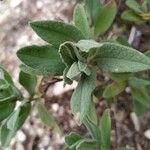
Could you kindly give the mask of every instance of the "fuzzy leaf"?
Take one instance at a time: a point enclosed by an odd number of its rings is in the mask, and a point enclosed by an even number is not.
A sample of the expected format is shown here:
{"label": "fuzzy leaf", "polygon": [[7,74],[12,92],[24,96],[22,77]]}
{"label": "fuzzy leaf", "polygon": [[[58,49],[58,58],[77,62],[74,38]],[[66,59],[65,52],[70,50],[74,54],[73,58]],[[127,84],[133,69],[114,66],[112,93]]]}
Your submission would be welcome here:
{"label": "fuzzy leaf", "polygon": [[91,73],[91,71],[87,64],[80,61],[78,61],[78,66],[80,71],[85,73],[85,74],[89,76]]}
{"label": "fuzzy leaf", "polygon": [[111,120],[109,112],[109,110],[105,110],[103,114],[101,119],[100,120],[99,126],[100,130],[101,138],[101,150],[110,150],[111,148],[110,138],[111,136]]}
{"label": "fuzzy leaf", "polygon": [[78,143],[78,141],[82,139],[83,138],[79,135],[75,133],[71,132],[69,135],[65,136],[65,142],[68,147],[72,149],[75,148]]}
{"label": "fuzzy leaf", "polygon": [[43,123],[47,126],[50,127],[50,126],[53,127],[56,125],[55,119],[53,117],[48,111],[44,105],[40,102],[37,103],[38,114]]}
{"label": "fuzzy leaf", "polygon": [[0,102],[0,122],[7,118],[13,111],[15,107],[15,103],[5,102]]}
{"label": "fuzzy leaf", "polygon": [[84,36],[88,39],[91,37],[90,29],[87,18],[84,8],[81,4],[77,4],[79,5],[76,5],[74,12],[73,19],[74,22],[76,27],[82,32]]}
{"label": "fuzzy leaf", "polygon": [[96,86],[96,71],[94,70],[93,69],[90,76],[83,75],[85,74],[82,75],[79,83],[72,96],[71,101],[71,108],[72,112],[75,116],[75,118],[76,116],[78,120],[79,118],[79,123],[81,123],[86,116],[90,108],[91,100],[91,95],[93,91]]}
{"label": "fuzzy leaf", "polygon": [[8,145],[9,145],[12,138],[16,133],[17,131],[22,125],[26,119],[29,114],[31,106],[28,102],[27,104],[26,104],[22,106],[21,106],[18,117],[14,120],[16,121],[11,124],[14,126],[11,126],[11,130],[7,127],[8,125],[7,126],[8,122],[7,121],[2,124],[1,127],[0,132],[0,136],[1,146],[4,147],[8,147]]}
{"label": "fuzzy leaf", "polygon": [[127,10],[123,12],[121,16],[122,19],[133,22],[140,24],[144,23],[144,20],[142,19],[143,18],[133,12],[132,10]]}
{"label": "fuzzy leaf", "polygon": [[71,66],[66,75],[66,77],[72,80],[76,79],[78,76],[79,78],[79,76],[81,73],[80,69],[79,71],[78,63],[76,62],[74,62]]}
{"label": "fuzzy leaf", "polygon": [[39,36],[44,40],[49,43],[57,47],[62,43],[64,43],[66,41],[72,41],[76,42],[82,39],[85,39],[84,35],[82,34],[80,30],[79,30],[74,26],[67,24],[66,24],[62,22],[52,21],[34,21],[36,22],[31,22],[30,24],[32,28],[37,34]]}
{"label": "fuzzy leaf", "polygon": [[93,26],[96,21],[101,8],[101,5],[100,0],[85,0],[85,7],[87,11],[90,21],[91,19],[91,23]]}
{"label": "fuzzy leaf", "polygon": [[118,73],[125,72],[136,72],[150,69],[150,59],[140,52],[132,48],[125,46],[117,44],[111,43],[105,42],[107,43],[104,43],[98,48],[93,49],[93,52],[95,49],[95,57],[93,57],[93,61],[96,62],[99,67],[103,70],[109,72],[114,72]]}
{"label": "fuzzy leaf", "polygon": [[34,46],[28,46],[21,49],[17,52],[17,55],[20,60],[27,66],[28,66],[34,70],[38,71],[38,73],[40,73],[44,75],[62,75],[63,73],[64,67],[65,67],[60,58],[57,49],[54,47],[49,45],[43,46],[38,46],[32,45]]}
{"label": "fuzzy leaf", "polygon": [[94,33],[96,37],[100,35],[101,34],[102,34],[108,30],[112,24],[115,18],[117,11],[117,6],[115,1],[113,0],[112,0],[109,2],[104,6],[103,7],[100,12],[96,22],[95,25],[94,29]]}
{"label": "fuzzy leaf", "polygon": [[88,53],[90,49],[99,47],[103,44],[101,44],[92,40],[81,40],[76,44],[74,45],[76,46],[83,52],[84,52]]}
{"label": "fuzzy leaf", "polygon": [[61,43],[59,50],[60,56],[62,60],[66,65],[67,66],[71,66],[76,60],[77,62],[77,59],[75,51],[75,47],[73,43],[71,42],[66,42],[62,44]]}
{"label": "fuzzy leaf", "polygon": [[122,92],[125,88],[126,87],[126,83],[124,82],[113,82],[112,84],[108,85],[105,89],[103,93],[103,97],[107,99],[108,97],[108,99],[116,96]]}
{"label": "fuzzy leaf", "polygon": [[126,3],[127,6],[135,12],[138,13],[142,13],[142,11],[139,3],[136,2],[136,0],[127,0]]}
{"label": "fuzzy leaf", "polygon": [[22,71],[21,71],[19,75],[19,81],[22,86],[28,91],[31,96],[35,95],[34,94],[37,81],[37,80],[36,76],[28,74]]}

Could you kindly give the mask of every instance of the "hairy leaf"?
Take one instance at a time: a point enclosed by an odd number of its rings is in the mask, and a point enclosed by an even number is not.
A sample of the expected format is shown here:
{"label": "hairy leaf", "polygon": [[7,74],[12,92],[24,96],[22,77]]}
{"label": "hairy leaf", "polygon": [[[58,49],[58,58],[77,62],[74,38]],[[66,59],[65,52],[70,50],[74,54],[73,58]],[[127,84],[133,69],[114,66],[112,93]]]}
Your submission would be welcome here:
{"label": "hairy leaf", "polygon": [[134,22],[139,24],[144,23],[144,21],[140,16],[136,14],[131,10],[127,10],[123,12],[121,16],[121,18],[125,20]]}
{"label": "hairy leaf", "polygon": [[94,70],[93,69],[90,76],[83,75],[85,74],[82,75],[79,83],[72,96],[71,101],[71,108],[72,112],[75,116],[75,118],[76,116],[78,120],[79,118],[79,123],[81,123],[83,121],[87,114],[90,108],[91,100],[91,95],[93,91],[96,86],[96,71]]}
{"label": "hairy leaf", "polygon": [[53,117],[48,111],[44,105],[40,102],[38,102],[37,105],[38,110],[38,114],[43,123],[47,126],[50,127],[50,126],[53,127],[56,125],[55,119]]}
{"label": "hairy leaf", "polygon": [[107,31],[112,24],[115,18],[117,11],[117,6],[115,1],[113,0],[112,0],[109,2],[104,6],[103,7],[100,12],[96,22],[95,25],[94,29],[94,33],[96,37],[100,35],[101,34],[102,34]]}
{"label": "hairy leaf", "polygon": [[91,36],[90,29],[87,18],[84,8],[81,4],[77,4],[79,5],[76,5],[74,12],[73,19],[74,22],[76,27],[81,31],[86,38],[87,39],[89,39]]}
{"label": "hairy leaf", "polygon": [[21,49],[17,52],[17,55],[20,60],[27,66],[28,66],[34,70],[38,70],[38,73],[40,73],[44,75],[62,75],[63,73],[64,67],[65,67],[60,58],[57,49],[54,47],[49,45],[43,46],[38,46],[32,45],[34,46],[28,46]]}
{"label": "hairy leaf", "polygon": [[142,13],[142,11],[139,3],[136,2],[136,0],[127,0],[126,3],[127,6],[135,12],[138,13]]}
{"label": "hairy leaf", "polygon": [[99,126],[100,130],[101,138],[101,150],[107,150],[111,149],[110,136],[111,138],[111,121],[110,114],[109,110],[105,110],[103,114],[101,119],[100,120]]}
{"label": "hairy leaf", "polygon": [[87,13],[91,21],[91,25],[94,25],[97,19],[99,13],[101,9],[101,5],[100,0],[85,0],[85,7],[87,11]]}
{"label": "hairy leaf", "polygon": [[53,45],[57,47],[62,43],[64,43],[66,41],[72,41],[76,42],[82,39],[85,39],[84,35],[82,34],[80,30],[79,30],[74,26],[68,24],[62,23],[64,22],[50,21],[34,21],[36,22],[31,22],[30,24],[32,28],[37,34],[39,36],[44,40]]}
{"label": "hairy leaf", "polygon": [[113,82],[112,84],[108,85],[105,89],[103,93],[103,97],[106,98],[111,98],[116,96],[122,92],[125,88],[126,87],[126,83],[124,82]]}
{"label": "hairy leaf", "polygon": [[107,43],[103,43],[99,48],[92,49],[96,51],[95,54],[94,58],[93,56],[93,61],[96,62],[99,67],[105,71],[110,72],[114,72],[118,73],[125,72],[137,72],[150,69],[150,59],[140,52],[132,48],[125,46],[124,46],[117,44],[111,43],[105,42]]}
{"label": "hairy leaf", "polygon": [[35,95],[34,94],[37,81],[37,80],[36,76],[28,74],[22,71],[21,71],[19,75],[19,81],[22,86],[28,91],[31,96]]}

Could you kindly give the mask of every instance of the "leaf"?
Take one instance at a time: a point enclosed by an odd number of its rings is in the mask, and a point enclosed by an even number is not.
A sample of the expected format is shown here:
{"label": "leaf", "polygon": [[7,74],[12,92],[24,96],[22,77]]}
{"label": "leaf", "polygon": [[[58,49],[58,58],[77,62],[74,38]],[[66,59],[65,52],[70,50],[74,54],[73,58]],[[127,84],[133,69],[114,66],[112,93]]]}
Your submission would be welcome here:
{"label": "leaf", "polygon": [[90,117],[86,117],[83,122],[86,127],[90,133],[93,139],[95,139],[100,145],[101,142],[100,131],[97,125],[98,124],[93,123],[89,118]]}
{"label": "leaf", "polygon": [[78,85],[73,94],[71,100],[71,108],[72,112],[79,120],[79,124],[81,123],[86,116],[90,108],[91,100],[91,95],[96,86],[96,71],[93,69],[90,76],[82,75]]}
{"label": "leaf", "polygon": [[21,71],[19,75],[19,81],[22,86],[29,92],[30,96],[33,96],[34,94],[37,81],[37,80],[36,76],[28,74],[22,71]]}
{"label": "leaf", "polygon": [[105,110],[103,113],[103,114],[100,120],[99,126],[101,137],[101,150],[110,150],[111,148],[110,138],[111,136],[111,121],[110,114],[109,110]]}
{"label": "leaf", "polygon": [[80,61],[78,61],[78,66],[80,71],[84,73],[88,76],[91,74],[91,71],[87,64]]}
{"label": "leaf", "polygon": [[38,114],[41,120],[46,126],[51,127],[49,126],[54,127],[56,124],[54,117],[50,114],[46,108],[41,102],[37,102],[37,104]]}
{"label": "leaf", "polygon": [[112,43],[105,42],[107,43],[103,43],[102,46],[99,47],[94,49],[93,47],[92,51],[95,51],[95,56],[93,57],[93,61],[97,63],[98,67],[99,67],[103,70],[109,72],[114,72],[118,73],[125,72],[137,72],[150,69],[150,59],[140,52],[132,48],[118,44]]}
{"label": "leaf", "polygon": [[90,139],[85,139],[84,141],[84,139],[76,146],[76,150],[98,150],[98,146],[94,140]]}
{"label": "leaf", "polygon": [[141,89],[135,88],[132,87],[131,89],[132,97],[142,105],[146,107],[146,108],[150,107],[150,98],[148,94],[145,89],[146,88],[139,88]]}
{"label": "leaf", "polygon": [[129,82],[129,83],[132,87],[139,88],[146,86],[149,86],[150,84],[150,80],[142,79],[134,77],[130,79]]}
{"label": "leaf", "polygon": [[103,97],[105,98],[109,98],[108,99],[116,96],[122,92],[125,88],[126,86],[126,82],[113,82],[112,84],[108,85],[105,89],[103,93]]}
{"label": "leaf", "polygon": [[38,70],[38,73],[40,73],[44,75],[63,75],[64,65],[61,60],[59,56],[56,48],[52,46],[48,45],[42,46],[38,46],[34,45],[32,46],[28,46],[21,49],[20,49],[17,53],[18,58],[26,65],[30,67],[34,70]]}
{"label": "leaf", "polygon": [[1,146],[4,147],[8,147],[10,142],[12,138],[16,133],[17,131],[22,125],[26,119],[30,111],[30,107],[31,107],[30,103],[27,103],[22,106],[20,108],[19,116],[18,116],[16,121],[15,119],[15,124],[11,124],[14,126],[11,127],[11,131],[8,127],[7,129],[7,121],[2,124],[0,132],[0,136]]}
{"label": "leaf", "polygon": [[71,42],[66,42],[62,44],[61,44],[59,49],[59,53],[62,60],[66,65],[67,66],[71,67],[70,66],[76,61],[77,61],[77,57],[76,56],[74,44]]}
{"label": "leaf", "polygon": [[7,118],[13,111],[15,107],[15,103],[7,102],[0,102],[0,122]]}
{"label": "leaf", "polygon": [[83,34],[86,38],[86,39],[90,39],[91,36],[90,29],[87,18],[84,8],[81,4],[77,4],[74,10],[73,20],[75,25]]}
{"label": "leaf", "polygon": [[144,114],[147,109],[147,107],[143,105],[138,101],[135,99],[133,99],[133,111],[139,116],[143,116]]}
{"label": "leaf", "polygon": [[127,0],[126,3],[127,6],[135,12],[138,13],[142,13],[141,7],[139,3],[136,2],[136,0],[132,0],[131,2],[131,0]]}
{"label": "leaf", "polygon": [[70,68],[70,67],[67,66],[64,70],[63,75],[63,79],[66,85],[67,84],[72,84],[74,82],[66,76]]}
{"label": "leaf", "polygon": [[101,8],[101,5],[100,0],[85,0],[85,7],[87,11],[89,17],[91,21],[91,24],[94,25],[96,21]]}
{"label": "leaf", "polygon": [[133,22],[140,24],[144,23],[143,19],[132,11],[133,10],[127,10],[123,12],[121,16],[122,19],[125,20]]}
{"label": "leaf", "polygon": [[71,66],[66,75],[66,77],[72,80],[74,80],[79,77],[79,76],[81,73],[80,69],[79,71],[78,63],[76,62],[74,62]]}
{"label": "leaf", "polygon": [[6,89],[4,89],[0,90],[0,102],[7,101],[7,100],[11,101],[16,100],[21,98],[21,94],[19,90],[18,92],[18,90],[15,86],[11,85]]}
{"label": "leaf", "polygon": [[83,52],[84,52],[88,53],[90,50],[90,49],[99,47],[103,44],[101,44],[93,40],[81,40],[76,44],[75,45]]}
{"label": "leaf", "polygon": [[18,110],[14,110],[14,111],[8,119],[7,122],[7,128],[10,130],[14,130],[15,126],[16,126],[19,115],[20,111],[20,108],[16,109]]}
{"label": "leaf", "polygon": [[44,40],[49,43],[57,47],[61,44],[67,41],[77,42],[78,41],[82,39],[85,39],[84,35],[82,34],[80,30],[79,30],[74,26],[68,24],[62,23],[64,22],[50,21],[34,21],[36,22],[31,22],[30,24],[32,28],[36,33],[39,36]]}
{"label": "leaf", "polygon": [[12,78],[11,77],[7,71],[5,70],[0,66],[0,78],[5,79],[9,84],[13,84]]}
{"label": "leaf", "polygon": [[60,55],[62,60],[65,64],[67,66],[71,66],[75,61],[77,62],[79,60],[84,62],[85,61],[85,57],[84,59],[83,57],[80,53],[80,52],[76,46],[76,44],[71,42],[66,42],[62,44],[61,43],[59,50]]}
{"label": "leaf", "polygon": [[79,135],[75,133],[71,132],[69,135],[65,136],[65,142],[69,148],[73,149],[74,148],[75,148],[78,143],[78,141],[82,139],[83,138]]}
{"label": "leaf", "polygon": [[96,37],[100,35],[101,34],[102,34],[108,30],[112,24],[114,20],[117,13],[117,6],[115,1],[113,0],[112,0],[109,2],[104,6],[102,8],[100,12],[96,22],[95,25],[94,29],[94,33]]}
{"label": "leaf", "polygon": [[129,80],[129,78],[133,75],[130,73],[109,73],[109,74],[111,78],[112,80],[113,78],[113,80],[118,82],[119,81],[125,81]]}
{"label": "leaf", "polygon": [[149,57],[150,59],[150,50],[149,50],[144,53],[147,57]]}

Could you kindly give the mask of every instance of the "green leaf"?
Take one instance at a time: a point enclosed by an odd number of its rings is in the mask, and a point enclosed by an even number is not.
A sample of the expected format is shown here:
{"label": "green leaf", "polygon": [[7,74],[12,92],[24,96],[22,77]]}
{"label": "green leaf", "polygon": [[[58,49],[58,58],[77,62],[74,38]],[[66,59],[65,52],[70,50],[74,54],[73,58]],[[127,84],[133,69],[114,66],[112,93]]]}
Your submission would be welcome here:
{"label": "green leaf", "polygon": [[80,71],[84,73],[88,76],[91,74],[91,71],[87,64],[80,61],[78,61],[78,66]]}
{"label": "green leaf", "polygon": [[139,103],[147,108],[150,107],[150,98],[148,94],[145,89],[146,88],[133,88],[132,86],[131,91],[132,95],[135,100],[139,102]]}
{"label": "green leaf", "polygon": [[150,59],[150,50],[149,50],[144,53],[147,57],[149,57]]}
{"label": "green leaf", "polygon": [[39,75],[43,75],[43,73],[39,70],[34,69],[24,64],[22,64],[18,67],[20,67],[20,70],[26,73],[32,75],[36,75],[34,76]]}
{"label": "green leaf", "polygon": [[67,66],[64,70],[63,75],[63,79],[65,84],[72,84],[74,82],[66,76],[70,68],[70,67]]}
{"label": "green leaf", "polygon": [[100,150],[98,148],[98,144],[96,144],[95,140],[89,139],[87,139],[83,140],[85,139],[81,140],[79,144],[76,146],[76,150]]}
{"label": "green leaf", "polygon": [[62,43],[66,42],[67,41],[72,41],[76,42],[82,39],[85,39],[84,35],[82,34],[80,30],[79,30],[74,26],[67,24],[66,24],[62,22],[52,21],[34,21],[36,22],[31,22],[30,24],[32,28],[37,34],[39,36],[44,40],[53,45],[57,47]]}
{"label": "green leaf", "polygon": [[0,66],[0,77],[1,79],[5,79],[9,84],[13,84],[12,78],[11,77],[7,71],[5,70]]}
{"label": "green leaf", "polygon": [[83,138],[79,135],[75,133],[71,132],[70,134],[65,136],[65,142],[68,147],[72,149],[75,148],[78,143],[78,141],[82,139]]}
{"label": "green leaf", "polygon": [[139,88],[146,86],[149,86],[150,84],[150,80],[142,79],[134,77],[130,79],[129,82],[129,83],[132,87]]}
{"label": "green leaf", "polygon": [[104,6],[103,7],[100,12],[96,22],[95,25],[94,29],[94,33],[96,37],[100,35],[101,34],[102,34],[108,30],[112,24],[114,20],[117,13],[117,6],[115,1],[113,0],[112,0],[109,2]]}
{"label": "green leaf", "polygon": [[81,72],[79,69],[78,64],[77,62],[74,62],[71,66],[66,75],[66,77],[72,80],[74,80],[78,78],[80,76]]}
{"label": "green leaf", "polygon": [[0,92],[0,102],[6,101],[9,100],[9,101],[16,100],[21,98],[21,94],[15,86],[11,85],[6,89],[1,89]]}
{"label": "green leaf", "polygon": [[125,20],[133,22],[140,24],[144,23],[143,19],[141,19],[143,18],[133,12],[132,10],[127,10],[123,12],[121,16],[122,19]]}
{"label": "green leaf", "polygon": [[108,97],[108,99],[116,96],[122,92],[125,88],[126,86],[126,82],[113,82],[112,84],[108,85],[105,89],[103,93],[103,97],[107,99]]}
{"label": "green leaf", "polygon": [[76,46],[83,52],[84,52],[88,53],[90,50],[90,49],[99,47],[103,44],[101,44],[93,40],[81,40],[76,44],[74,45]]}
{"label": "green leaf", "polygon": [[118,73],[125,72],[137,72],[150,69],[150,59],[140,52],[130,47],[124,46],[119,44],[111,43],[105,42],[107,43],[103,43],[102,46],[99,47],[94,49],[93,47],[92,51],[95,51],[95,56],[93,57],[93,61],[96,62],[99,67],[103,70],[109,72],[114,72]]}
{"label": "green leaf", "polygon": [[105,110],[100,120],[99,126],[101,137],[101,150],[110,150],[111,148],[110,138],[111,136],[111,121],[110,114],[109,110]]}
{"label": "green leaf", "polygon": [[38,114],[40,118],[45,125],[49,127],[52,126],[50,127],[54,127],[56,124],[54,117],[50,114],[42,102],[37,102],[37,104]]}
{"label": "green leaf", "polygon": [[70,66],[76,61],[77,61],[77,59],[75,51],[75,47],[73,43],[71,42],[66,42],[62,44],[61,43],[59,50],[60,55],[62,60],[66,65],[67,66],[71,67]]}
{"label": "green leaf", "polygon": [[119,81],[125,81],[129,80],[129,78],[133,75],[130,73],[109,73],[109,74],[111,78],[112,80],[113,78],[113,80],[118,82]]}
{"label": "green leaf", "polygon": [[94,25],[96,21],[101,8],[101,5],[100,0],[85,0],[85,7],[87,11],[89,17],[91,21],[91,24]]}
{"label": "green leaf", "polygon": [[32,46],[28,46],[21,49],[17,52],[17,55],[20,60],[26,65],[30,67],[34,70],[38,70],[38,72],[44,75],[62,75],[63,73],[64,67],[65,67],[60,58],[57,49],[55,47],[48,45],[42,46],[38,46],[34,45]]}
{"label": "green leaf", "polygon": [[93,69],[90,76],[82,75],[79,83],[72,96],[71,101],[71,108],[72,112],[77,118],[78,120],[79,118],[79,123],[81,123],[86,116],[90,108],[91,100],[91,95],[96,86],[96,71]]}
{"label": "green leaf", "polygon": [[37,81],[37,80],[36,76],[28,74],[22,71],[21,71],[19,75],[19,81],[22,86],[28,91],[31,96],[35,95],[34,94]]}
{"label": "green leaf", "polygon": [[14,130],[17,123],[20,111],[20,107],[16,110],[14,110],[14,111],[8,119],[7,122],[7,128],[10,130]]}
{"label": "green leaf", "polygon": [[147,109],[147,107],[143,105],[138,101],[135,99],[133,99],[133,111],[139,116],[143,116],[144,114]]}
{"label": "green leaf", "polygon": [[31,106],[29,103],[28,103],[24,104],[24,105],[20,107],[19,115],[16,115],[19,117],[15,118],[15,124],[14,122],[12,123],[13,127],[12,125],[11,130],[6,126],[8,126],[8,122],[7,121],[2,124],[0,132],[0,136],[1,146],[4,147],[8,147],[10,142],[12,138],[16,133],[17,131],[22,125],[26,119],[29,114]]}
{"label": "green leaf", "polygon": [[136,2],[136,0],[127,0],[126,3],[127,6],[135,12],[138,13],[142,13],[141,7],[139,3]]}
{"label": "green leaf", "polygon": [[93,121],[88,118],[90,117],[86,117],[83,122],[86,127],[90,133],[93,139],[97,140],[97,141],[100,145],[101,142],[100,131],[97,125],[98,124],[93,123]]}
{"label": "green leaf", "polygon": [[0,122],[7,118],[13,111],[15,107],[15,103],[7,102],[0,102]]}
{"label": "green leaf", "polygon": [[76,6],[74,10],[73,20],[75,24],[76,27],[82,32],[84,36],[88,39],[91,37],[90,29],[87,18],[84,8],[81,4],[80,4],[76,5]]}

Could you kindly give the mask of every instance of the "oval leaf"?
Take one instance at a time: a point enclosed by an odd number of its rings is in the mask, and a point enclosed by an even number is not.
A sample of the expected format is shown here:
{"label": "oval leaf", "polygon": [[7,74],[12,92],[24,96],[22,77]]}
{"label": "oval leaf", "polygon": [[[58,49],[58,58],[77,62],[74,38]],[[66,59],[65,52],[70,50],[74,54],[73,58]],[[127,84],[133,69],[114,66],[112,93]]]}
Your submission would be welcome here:
{"label": "oval leaf", "polygon": [[17,55],[20,60],[26,65],[36,70],[38,70],[38,73],[40,73],[44,75],[62,75],[63,73],[64,67],[65,67],[60,58],[57,49],[55,47],[48,45],[42,46],[38,46],[34,45],[32,46],[28,46],[21,49],[17,52]]}
{"label": "oval leaf", "polygon": [[74,26],[68,24],[62,23],[64,22],[52,21],[34,21],[36,22],[31,22],[30,24],[32,28],[37,34],[39,36],[44,40],[49,43],[53,45],[58,47],[61,43],[64,43],[66,41],[74,41],[76,42],[82,39],[85,39],[84,35],[82,34],[80,30],[79,30]]}

